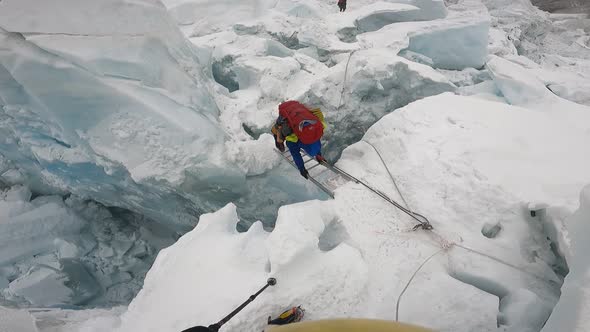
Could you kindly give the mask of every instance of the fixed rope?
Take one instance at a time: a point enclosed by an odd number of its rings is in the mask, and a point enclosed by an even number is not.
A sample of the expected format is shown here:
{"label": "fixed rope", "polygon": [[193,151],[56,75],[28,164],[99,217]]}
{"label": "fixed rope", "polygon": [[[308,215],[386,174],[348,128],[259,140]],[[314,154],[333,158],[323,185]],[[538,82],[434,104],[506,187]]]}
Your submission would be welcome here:
{"label": "fixed rope", "polygon": [[365,143],[371,146],[375,151],[380,159],[386,170],[389,176],[389,177],[394,185],[396,190],[401,198],[405,206],[408,210],[412,211],[409,206],[403,195],[396,182],[389,169],[389,168],[384,160],[384,159],[378,150],[373,144],[368,141],[362,140]]}
{"label": "fixed rope", "polygon": [[338,109],[340,109],[342,105],[342,101],[345,89],[347,77],[347,74],[349,66],[350,60],[354,52],[355,54],[356,50],[355,50],[350,53],[346,64],[343,81],[343,84],[341,92],[340,99],[338,105]]}
{"label": "fixed rope", "polygon": [[546,282],[551,283],[552,281],[542,277],[532,272],[526,270],[516,265],[503,260],[493,256],[477,250],[467,247],[457,243],[451,243],[452,246],[458,247],[483,257],[486,257],[499,263],[517,270],[528,275],[538,279],[538,280]]}
{"label": "fixed rope", "polygon": [[435,256],[444,251],[448,249],[442,248],[431,255],[417,268],[408,281],[398,297],[396,304],[396,311],[395,320],[399,322],[399,310],[401,299],[404,294],[410,285],[414,278],[426,263]]}
{"label": "fixed rope", "polygon": [[390,179],[394,185],[395,188],[404,203],[405,207],[410,213],[416,217],[423,219],[424,223],[417,224],[413,229],[415,230],[419,228],[422,228],[426,230],[431,230],[432,227],[428,219],[424,216],[420,214],[413,211],[405,199],[394,178],[382,156],[377,148],[371,143],[367,141],[361,140],[372,147],[375,151],[379,157],[388,174]]}
{"label": "fixed rope", "polygon": [[[380,158],[389,175],[405,205],[405,208],[380,191],[373,188],[364,182],[335,166],[329,166],[345,176],[358,183],[363,185],[372,191],[376,193],[421,223],[419,226],[426,230],[430,230],[429,234],[436,236],[435,242],[440,246],[441,250],[447,250],[453,247],[458,247],[470,252],[492,260],[504,265],[520,271],[524,273],[544,281],[548,281],[544,278],[539,276],[516,265],[478,250],[468,247],[458,243],[449,241],[444,237],[435,231],[434,232],[427,218],[410,210],[409,206],[404,198],[402,193],[397,185],[395,180],[388,167],[377,148],[369,142],[365,141],[364,142],[372,146]],[[417,217],[423,218],[424,221],[419,220]]]}
{"label": "fixed rope", "polygon": [[[429,234],[436,236],[435,242],[440,246],[440,249],[424,260],[422,264],[417,268],[408,281],[398,297],[396,304],[396,321],[398,321],[399,315],[399,309],[402,297],[418,273],[432,258],[442,252],[447,252],[454,247],[457,247],[477,255],[487,258],[496,262],[512,268],[533,277],[545,282],[552,282],[544,278],[522,268],[516,265],[491,255],[458,243],[449,241],[431,228],[424,228],[430,231]],[[387,172],[397,191],[405,205],[406,209],[412,213],[421,217],[428,221],[426,218],[413,212],[404,197],[387,165],[379,151],[373,144],[364,140],[363,141],[372,147],[379,157]]]}
{"label": "fixed rope", "polygon": [[420,270],[435,256],[442,252],[447,252],[454,247],[457,247],[492,260],[496,262],[512,268],[544,282],[551,283],[551,281],[544,278],[522,268],[514,264],[505,261],[496,257],[454,242],[450,242],[446,240],[439,234],[431,230],[430,233],[439,237],[439,241],[437,241],[441,248],[423,261],[421,265],[417,268],[411,276],[398,296],[396,304],[395,315],[396,321],[399,321],[399,309],[401,304],[401,300],[403,296]]}
{"label": "fixed rope", "polygon": [[427,218],[417,213],[411,211],[404,207],[381,191],[374,188],[365,182],[351,175],[345,171],[336,166],[325,163],[323,163],[324,166],[357,183],[362,185],[385,200],[409,216],[413,219],[419,223],[413,227],[414,230],[421,228],[427,230],[433,229],[430,223]]}

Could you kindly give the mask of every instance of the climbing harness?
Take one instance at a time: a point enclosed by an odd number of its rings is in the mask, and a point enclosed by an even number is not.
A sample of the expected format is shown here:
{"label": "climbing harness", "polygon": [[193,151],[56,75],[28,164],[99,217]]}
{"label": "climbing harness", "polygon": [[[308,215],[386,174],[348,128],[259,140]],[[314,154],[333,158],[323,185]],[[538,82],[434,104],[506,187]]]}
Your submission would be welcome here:
{"label": "climbing harness", "polygon": [[259,295],[270,286],[274,286],[277,282],[275,278],[268,278],[266,285],[262,287],[259,291],[252,295],[243,303],[237,308],[225,317],[218,322],[214,324],[212,324],[207,327],[201,326],[197,326],[186,329],[181,332],[217,332],[221,327],[242,310],[250,303],[255,300],[258,295]]}

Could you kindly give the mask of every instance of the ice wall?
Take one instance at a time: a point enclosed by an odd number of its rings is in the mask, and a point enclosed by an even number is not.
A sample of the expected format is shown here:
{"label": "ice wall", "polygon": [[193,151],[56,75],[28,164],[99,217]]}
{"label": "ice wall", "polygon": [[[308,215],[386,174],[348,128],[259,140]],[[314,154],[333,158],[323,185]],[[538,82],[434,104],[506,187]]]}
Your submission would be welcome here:
{"label": "ice wall", "polygon": [[0,190],[0,296],[5,304],[12,306],[63,307],[96,306],[111,306],[130,301],[141,287],[143,277],[151,265],[159,249],[174,242],[176,235],[165,226],[143,217],[121,209],[109,209],[94,202],[81,200],[75,197],[47,196],[32,195],[28,188],[20,186]]}
{"label": "ice wall", "polygon": [[208,74],[201,68],[203,52],[188,42],[169,18],[165,8],[157,1],[77,1],[63,0],[42,5],[35,1],[9,1],[0,2],[0,76],[2,83],[0,87],[0,129],[3,133],[0,152],[26,174],[27,183],[36,191],[62,191],[94,199],[107,205],[124,207],[153,217],[184,225],[194,223],[194,213],[216,204],[204,197],[209,191],[235,193],[243,182],[243,173],[228,169],[230,164],[220,157],[225,137],[218,123],[218,109],[210,95]]}
{"label": "ice wall", "polygon": [[564,282],[560,299],[541,332],[564,331],[581,332],[590,330],[590,324],[587,319],[590,314],[590,290],[588,286],[590,283],[590,277],[589,272],[590,266],[586,255],[590,248],[587,236],[590,232],[590,186],[586,186],[582,191],[580,195],[580,207],[574,214],[565,221],[567,229],[566,235],[569,240],[569,248],[565,249],[568,254],[567,260],[570,271]]}

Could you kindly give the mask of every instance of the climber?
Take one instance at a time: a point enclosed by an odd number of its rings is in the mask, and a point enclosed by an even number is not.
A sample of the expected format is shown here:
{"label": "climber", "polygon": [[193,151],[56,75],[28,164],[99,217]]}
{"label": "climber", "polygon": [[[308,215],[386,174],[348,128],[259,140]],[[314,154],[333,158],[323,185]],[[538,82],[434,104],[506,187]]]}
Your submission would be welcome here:
{"label": "climber", "polygon": [[340,8],[340,12],[344,12],[346,10],[346,6],[347,0],[338,0],[338,7]]}
{"label": "climber", "polygon": [[309,174],[305,167],[300,151],[301,148],[310,156],[315,158],[320,163],[327,162],[321,154],[321,138],[326,127],[323,114],[319,108],[310,110],[297,101],[287,101],[279,104],[279,115],[271,130],[275,139],[275,145],[281,152],[285,151],[284,141],[287,141],[287,146],[293,158],[295,164],[304,178],[308,179]]}

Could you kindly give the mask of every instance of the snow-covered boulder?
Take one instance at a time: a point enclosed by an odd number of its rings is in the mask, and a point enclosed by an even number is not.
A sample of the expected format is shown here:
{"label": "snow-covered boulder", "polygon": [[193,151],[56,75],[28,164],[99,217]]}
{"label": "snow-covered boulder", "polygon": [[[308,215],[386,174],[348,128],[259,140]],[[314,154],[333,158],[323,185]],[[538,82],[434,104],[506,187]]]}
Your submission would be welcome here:
{"label": "snow-covered boulder", "polygon": [[[130,331],[140,329],[149,331],[179,330],[195,325],[208,325],[222,318],[237,304],[259,288],[270,274],[278,278],[281,289],[271,288],[234,320],[227,324],[226,329],[238,331],[264,328],[268,313],[280,310],[283,304],[305,301],[311,318],[320,312],[336,318],[342,311],[354,311],[363,297],[367,281],[367,268],[358,250],[348,245],[342,245],[325,252],[319,249],[318,243],[331,219],[330,212],[320,212],[311,216],[309,210],[291,206],[281,209],[275,230],[270,234],[263,231],[260,223],[253,225],[247,233],[237,233],[234,226],[237,221],[235,205],[229,205],[215,213],[204,215],[195,229],[184,236],[173,246],[162,251],[145,281],[144,287],[122,318],[122,324],[119,331]],[[325,277],[333,281],[318,285]],[[190,285],[204,285],[206,287],[186,287]],[[215,256],[207,255],[214,248]],[[314,299],[315,303],[308,301],[309,297]],[[159,317],[153,321],[147,317]],[[165,283],[169,286],[161,287]]]}
{"label": "snow-covered boulder", "polygon": [[[508,103],[533,109],[540,110],[557,114],[564,110],[568,111],[564,114],[573,113],[581,113],[581,117],[589,112],[590,108],[586,106],[576,103],[558,96],[560,87],[564,89],[561,94],[568,98],[567,89],[567,85],[556,85],[557,91],[551,90],[550,82],[555,80],[562,81],[568,77],[582,84],[588,84],[590,81],[586,81],[578,77],[573,77],[565,73],[558,73],[549,71],[539,67],[538,65],[522,57],[510,57],[509,60],[495,56],[491,56],[486,66],[497,88]],[[584,128],[588,127],[586,123],[580,122],[574,117],[565,116],[560,121],[568,123],[576,127]],[[584,92],[581,96],[581,99],[588,95]]]}
{"label": "snow-covered boulder", "polygon": [[185,34],[192,37],[196,37],[214,33],[231,26],[240,20],[249,20],[263,15],[270,9],[278,5],[295,15],[306,13],[305,9],[309,10],[309,6],[299,3],[291,3],[291,1],[258,0],[237,2],[230,0],[205,1],[199,0],[162,0],[175,21],[181,28]]}
{"label": "snow-covered boulder", "polygon": [[[578,59],[565,57],[554,54],[548,54],[544,59],[544,65],[535,67],[533,71],[543,82],[551,92],[565,99],[578,103],[590,106],[590,60]],[[563,67],[570,69],[568,70],[562,70]]]}
{"label": "snow-covered boulder", "polygon": [[510,104],[522,106],[529,106],[546,100],[553,97],[551,91],[546,88],[536,76],[517,64],[496,56],[491,56],[486,65],[494,81],[506,99]]}

